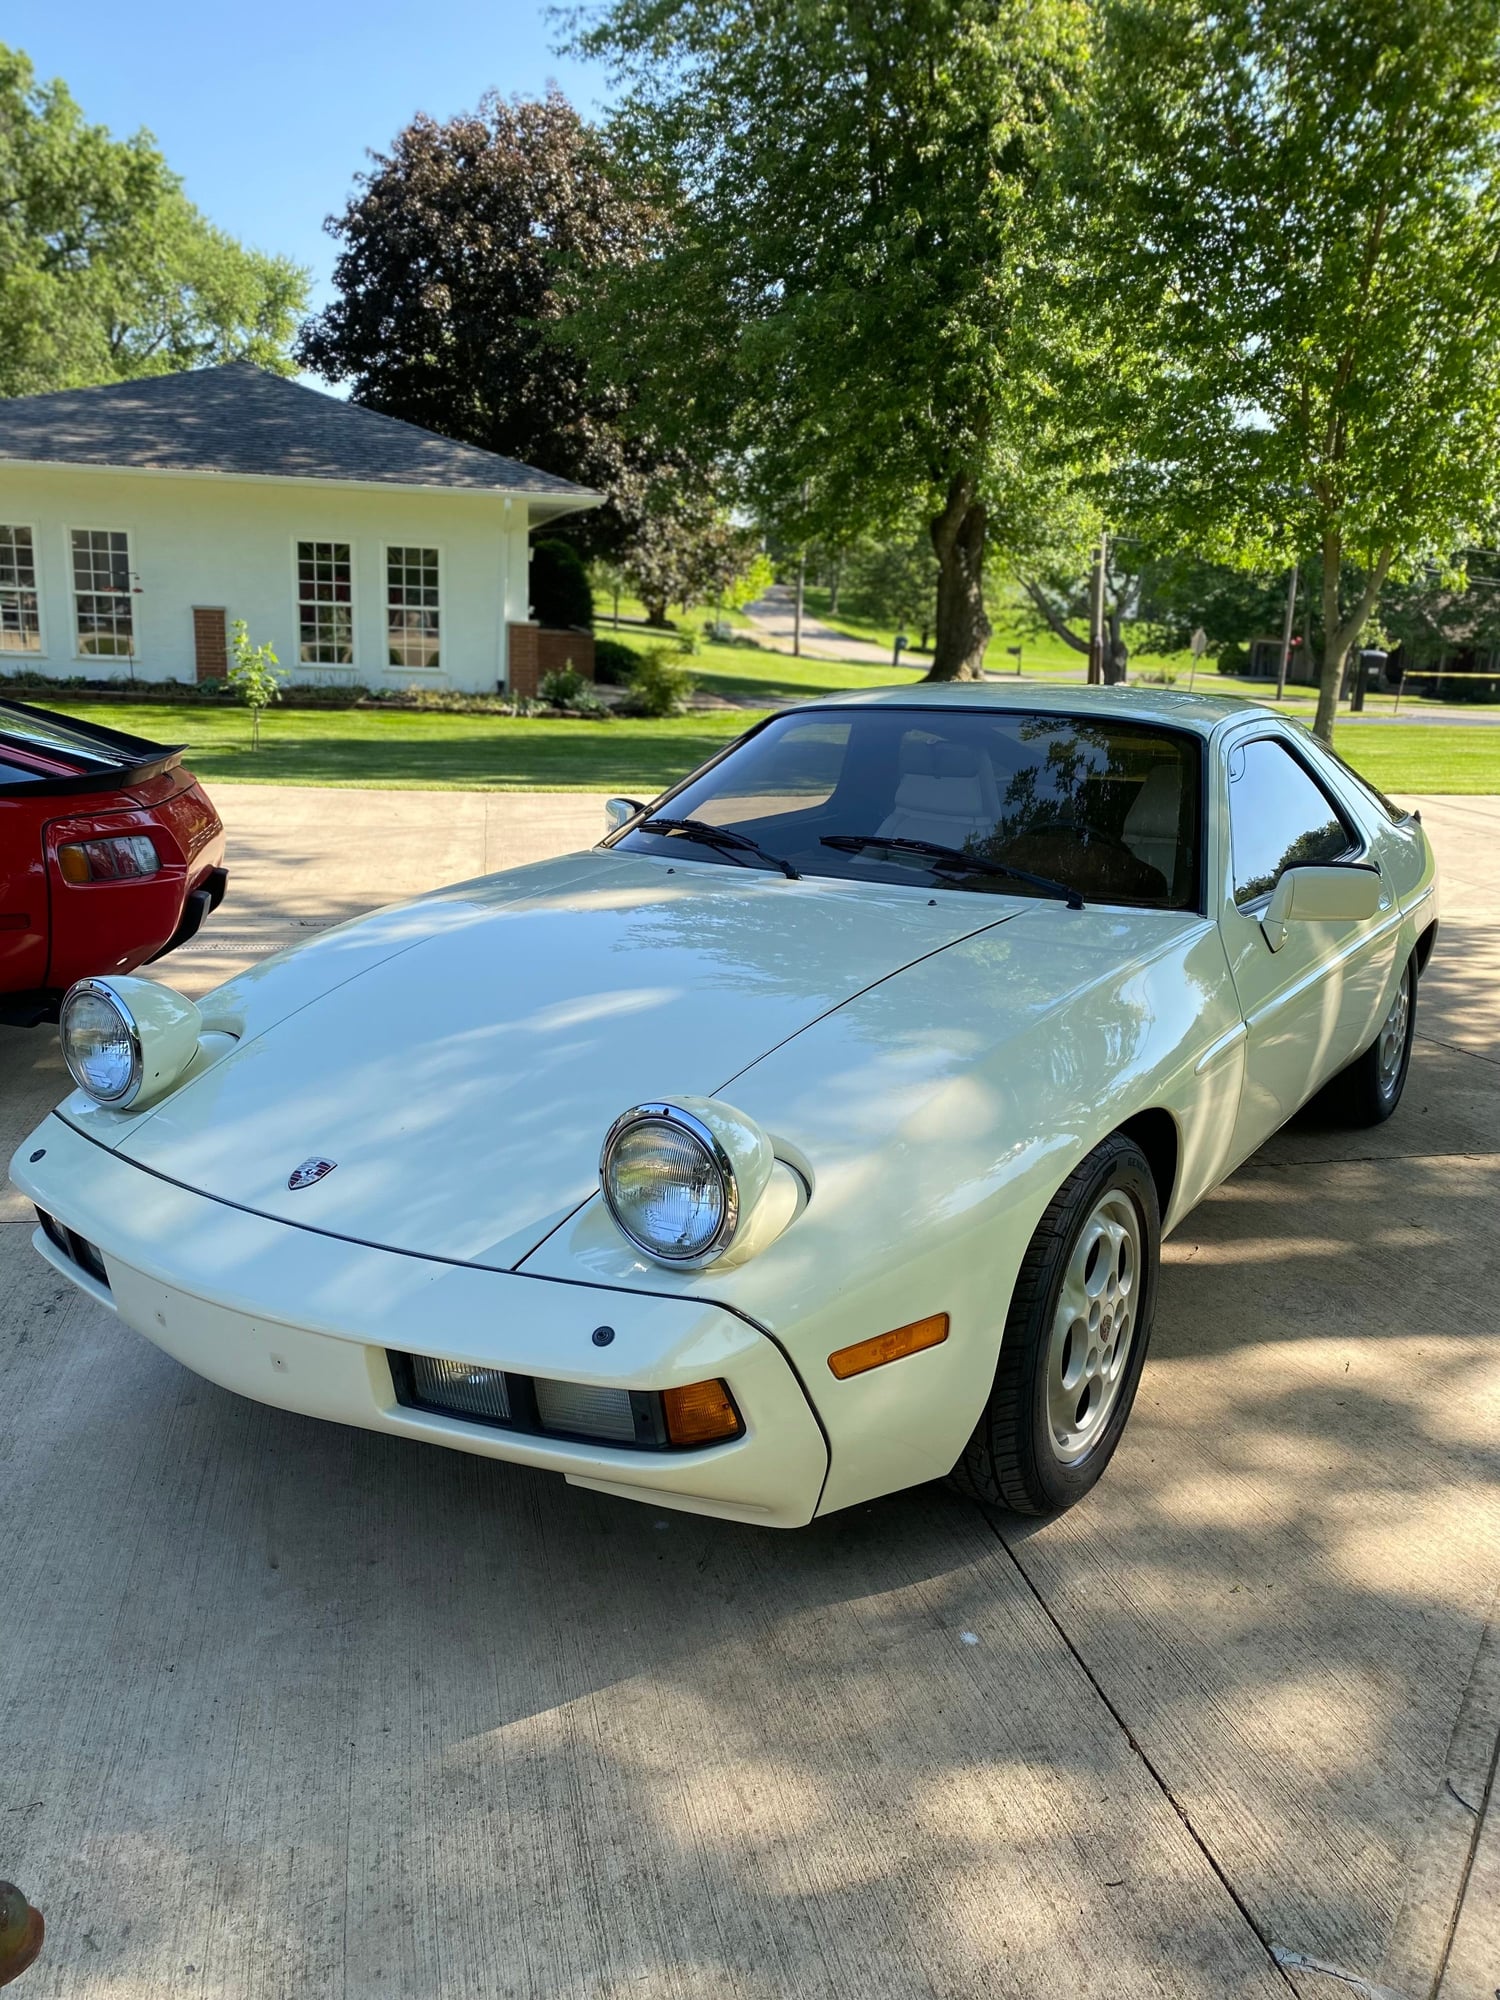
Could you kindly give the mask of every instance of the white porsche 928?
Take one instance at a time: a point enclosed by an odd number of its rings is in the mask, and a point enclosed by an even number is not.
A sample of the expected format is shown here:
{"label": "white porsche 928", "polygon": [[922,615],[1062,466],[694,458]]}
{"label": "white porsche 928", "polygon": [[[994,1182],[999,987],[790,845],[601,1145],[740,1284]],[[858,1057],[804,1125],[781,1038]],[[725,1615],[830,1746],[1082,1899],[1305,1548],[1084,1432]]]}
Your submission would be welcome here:
{"label": "white porsche 928", "polygon": [[151,979],[85,979],[67,995],[60,1032],[76,1091],[20,1147],[11,1173],[39,1211],[36,1249],[102,1306],[210,1381],[278,1407],[560,1473],[575,1484],[667,1506],[784,1527],[946,1474],[983,1499],[1034,1514],[1067,1507],[1096,1482],[1119,1442],[1147,1354],[1162,1235],[1317,1092],[1338,1117],[1370,1125],[1395,1111],[1408,1073],[1418,976],[1435,941],[1438,888],[1425,832],[1292,724],[1250,704],[1140,691],[906,687],[807,705],[767,720],[650,807],[616,799],[598,848],[450,888],[318,935],[193,1003]]}

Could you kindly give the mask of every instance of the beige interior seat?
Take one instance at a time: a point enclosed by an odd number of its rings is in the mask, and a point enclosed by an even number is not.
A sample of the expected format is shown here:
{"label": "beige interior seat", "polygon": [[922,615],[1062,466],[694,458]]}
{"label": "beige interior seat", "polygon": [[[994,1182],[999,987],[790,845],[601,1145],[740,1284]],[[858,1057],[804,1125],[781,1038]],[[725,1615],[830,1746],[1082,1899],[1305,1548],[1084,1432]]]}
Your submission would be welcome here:
{"label": "beige interior seat", "polygon": [[900,771],[893,809],[877,829],[880,834],[892,838],[921,840],[961,848],[968,839],[992,836],[1001,810],[989,756],[975,747],[911,736],[901,744]]}
{"label": "beige interior seat", "polygon": [[1182,800],[1181,793],[1183,769],[1180,761],[1157,763],[1149,772],[1123,823],[1123,841],[1138,860],[1158,870],[1167,886],[1175,884]]}

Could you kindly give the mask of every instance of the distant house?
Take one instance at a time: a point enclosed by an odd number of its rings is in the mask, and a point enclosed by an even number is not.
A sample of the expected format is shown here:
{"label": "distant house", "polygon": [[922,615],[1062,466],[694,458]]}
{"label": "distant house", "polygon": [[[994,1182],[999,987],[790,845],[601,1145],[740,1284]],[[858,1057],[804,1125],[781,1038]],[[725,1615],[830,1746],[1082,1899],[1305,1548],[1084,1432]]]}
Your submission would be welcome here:
{"label": "distant house", "polygon": [[528,531],[599,502],[597,494],[544,472],[344,402],[243,363],[94,388],[0,401],[0,680],[24,668],[57,679],[80,675],[194,681],[223,675],[229,622],[244,618],[254,642],[269,640],[293,680],[533,693],[538,671],[588,647],[586,634],[554,639],[529,624]]}

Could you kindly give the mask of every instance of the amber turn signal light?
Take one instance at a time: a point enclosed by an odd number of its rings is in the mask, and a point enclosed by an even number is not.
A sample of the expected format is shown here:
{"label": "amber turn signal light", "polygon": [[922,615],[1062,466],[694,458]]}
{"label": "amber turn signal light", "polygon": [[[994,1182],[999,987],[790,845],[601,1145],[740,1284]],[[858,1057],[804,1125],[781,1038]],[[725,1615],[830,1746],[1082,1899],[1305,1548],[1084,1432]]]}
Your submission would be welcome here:
{"label": "amber turn signal light", "polygon": [[939,1313],[838,1350],[828,1357],[828,1365],[835,1377],[841,1380],[863,1373],[910,1354],[941,1344],[948,1337],[949,1319],[947,1313]]}
{"label": "amber turn signal light", "polygon": [[725,1383],[720,1380],[710,1380],[663,1391],[662,1402],[669,1441],[675,1446],[701,1445],[722,1441],[740,1434],[742,1426],[739,1414]]}

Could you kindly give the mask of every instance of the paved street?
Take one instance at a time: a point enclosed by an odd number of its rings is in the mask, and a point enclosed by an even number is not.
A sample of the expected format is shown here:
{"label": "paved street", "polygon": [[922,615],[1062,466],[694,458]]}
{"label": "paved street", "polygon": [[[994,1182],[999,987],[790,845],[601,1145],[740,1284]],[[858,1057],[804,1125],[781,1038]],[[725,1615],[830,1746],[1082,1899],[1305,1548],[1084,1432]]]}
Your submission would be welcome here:
{"label": "paved street", "polygon": [[[804,612],[801,633],[801,649],[803,656],[876,665],[891,665],[891,648],[852,637]],[[795,591],[787,585],[772,585],[761,599],[745,607],[745,615],[759,643],[777,652],[792,653],[796,639]]]}
{"label": "paved street", "polygon": [[[47,1914],[46,1953],[15,1991],[27,2000],[370,2000],[920,2000],[1279,1996],[1491,2000],[1500,1986],[1500,1808],[1486,1814],[1500,1723],[1500,1376],[1496,1300],[1500,1295],[1500,799],[1423,801],[1445,868],[1444,932],[1422,992],[1414,1066],[1402,1111],[1374,1134],[1295,1128],[1193,1214],[1168,1246],[1155,1341],[1127,1439],[1100,1488],[1060,1522],[1022,1525],[927,1487],[783,1536],[569,1490],[557,1479],[257,1407],[196,1379],[61,1282],[29,1248],[30,1221],[13,1190],[0,1199],[0,1866]],[[161,971],[196,992],[293,935],[404,893],[596,838],[599,797],[217,787],[231,838],[231,897],[204,937]],[[52,1033],[0,1030],[0,1159],[64,1089]]]}

